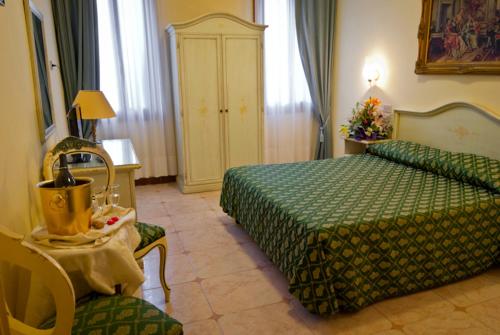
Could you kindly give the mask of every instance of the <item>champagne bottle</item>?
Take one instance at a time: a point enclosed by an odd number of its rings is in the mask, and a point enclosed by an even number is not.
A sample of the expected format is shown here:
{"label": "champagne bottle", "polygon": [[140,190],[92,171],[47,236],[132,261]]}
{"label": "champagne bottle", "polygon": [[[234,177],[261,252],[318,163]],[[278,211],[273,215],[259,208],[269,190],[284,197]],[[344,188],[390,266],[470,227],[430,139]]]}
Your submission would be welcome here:
{"label": "champagne bottle", "polygon": [[60,164],[59,169],[59,173],[53,185],[57,188],[74,186],[76,185],[76,181],[74,177],[69,170],[67,160],[67,158],[65,154],[60,154],[59,159]]}

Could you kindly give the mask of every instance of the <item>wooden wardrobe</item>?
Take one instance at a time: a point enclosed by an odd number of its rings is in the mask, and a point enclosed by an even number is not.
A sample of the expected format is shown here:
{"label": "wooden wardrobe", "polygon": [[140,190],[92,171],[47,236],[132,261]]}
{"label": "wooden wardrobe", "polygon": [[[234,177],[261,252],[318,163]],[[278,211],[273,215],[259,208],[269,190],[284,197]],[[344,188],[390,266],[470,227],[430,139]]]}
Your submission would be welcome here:
{"label": "wooden wardrobe", "polygon": [[178,170],[177,182],[184,193],[207,191],[220,189],[225,170],[232,167],[262,163],[263,128],[263,33],[266,26],[251,23],[229,14],[215,13],[203,16],[187,22],[169,25],[167,29],[168,37],[169,60],[172,82],[175,112]]}

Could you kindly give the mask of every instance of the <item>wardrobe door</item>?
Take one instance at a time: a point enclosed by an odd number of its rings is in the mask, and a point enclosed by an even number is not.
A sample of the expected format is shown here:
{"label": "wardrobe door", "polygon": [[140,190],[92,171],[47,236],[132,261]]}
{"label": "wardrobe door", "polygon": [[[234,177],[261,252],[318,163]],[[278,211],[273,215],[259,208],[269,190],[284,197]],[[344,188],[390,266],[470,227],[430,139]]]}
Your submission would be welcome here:
{"label": "wardrobe door", "polygon": [[258,36],[242,36],[223,36],[224,56],[224,89],[226,112],[226,166],[231,167],[261,163],[261,124],[260,101],[261,53],[260,40]]}
{"label": "wardrobe door", "polygon": [[183,105],[182,112],[183,116],[185,147],[186,180],[188,184],[199,184],[221,182],[224,171],[224,163],[223,118],[221,102],[221,51],[221,44],[219,35],[183,35],[180,44],[181,52],[182,96]]}

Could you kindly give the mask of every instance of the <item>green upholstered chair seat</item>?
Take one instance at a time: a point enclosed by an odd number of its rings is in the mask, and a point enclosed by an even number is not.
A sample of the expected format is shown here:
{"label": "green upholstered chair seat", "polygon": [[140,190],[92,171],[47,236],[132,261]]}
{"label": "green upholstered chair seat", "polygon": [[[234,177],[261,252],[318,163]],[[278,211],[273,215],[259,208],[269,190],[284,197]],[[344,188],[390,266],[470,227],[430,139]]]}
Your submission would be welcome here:
{"label": "green upholstered chair seat", "polygon": [[138,222],[137,221],[135,225],[141,237],[141,241],[139,245],[136,249],[136,251],[144,248],[155,241],[165,236],[165,231],[162,227],[155,225]]}
{"label": "green upholstered chair seat", "polygon": [[[72,330],[72,335],[94,334],[107,335],[115,334],[128,335],[142,334],[159,335],[175,335],[182,334],[182,324],[164,313],[153,305],[143,300],[133,297],[115,295],[117,296],[101,296],[78,305],[75,312],[74,322]],[[39,328],[46,329],[53,327],[55,323],[55,316],[45,322]]]}

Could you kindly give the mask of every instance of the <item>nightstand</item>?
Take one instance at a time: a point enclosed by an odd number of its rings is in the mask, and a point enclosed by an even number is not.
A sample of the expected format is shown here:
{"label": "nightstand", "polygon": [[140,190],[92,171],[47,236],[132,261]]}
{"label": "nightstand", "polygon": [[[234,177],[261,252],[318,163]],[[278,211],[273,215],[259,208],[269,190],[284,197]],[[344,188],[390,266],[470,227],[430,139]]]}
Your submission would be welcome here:
{"label": "nightstand", "polygon": [[372,140],[357,140],[353,138],[345,138],[345,149],[344,151],[346,155],[354,154],[358,154],[365,153],[366,149],[369,144],[381,143],[386,142],[391,140],[392,139]]}

